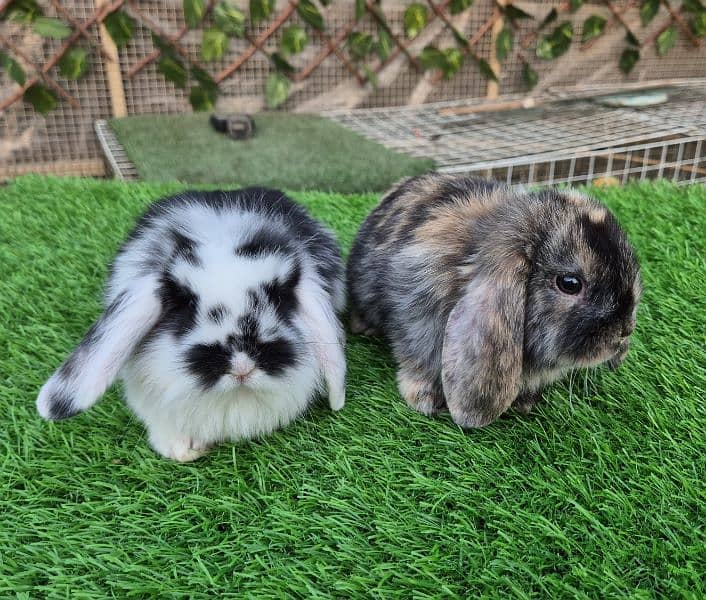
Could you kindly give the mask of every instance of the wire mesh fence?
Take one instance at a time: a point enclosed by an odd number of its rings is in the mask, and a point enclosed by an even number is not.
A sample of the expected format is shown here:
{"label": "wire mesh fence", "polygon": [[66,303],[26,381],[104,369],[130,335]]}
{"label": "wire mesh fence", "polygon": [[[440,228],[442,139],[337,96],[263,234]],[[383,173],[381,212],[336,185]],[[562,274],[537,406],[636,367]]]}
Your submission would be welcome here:
{"label": "wire mesh fence", "polygon": [[[583,94],[595,96],[575,99],[568,90],[548,91],[529,108],[485,113],[483,103],[470,101],[433,103],[420,107],[408,107],[329,111],[330,117],[350,128],[393,149],[406,151],[414,155],[434,158],[441,172],[473,174],[496,178],[511,184],[582,184],[609,177],[622,182],[663,177],[679,183],[706,182],[706,80],[685,80],[663,89],[667,102],[642,108],[616,107],[604,104],[614,89],[609,86],[583,87]],[[522,105],[521,97],[504,99],[507,106]]]}
{"label": "wire mesh fence", "polygon": [[[569,2],[514,2],[514,6],[536,18],[514,21],[516,42],[504,62],[493,61],[498,25],[503,22],[502,4],[491,0],[477,0],[470,9],[452,16],[447,1],[430,2],[428,23],[413,40],[405,38],[403,16],[411,1],[385,0],[380,4],[393,39],[391,53],[383,60],[373,55],[360,62],[352,56],[348,36],[353,31],[374,34],[381,26],[370,1],[362,15],[356,13],[355,2],[332,2],[321,9],[326,21],[325,32],[311,28],[296,11],[297,0],[277,0],[272,18],[247,28],[247,37],[230,39],[222,58],[206,63],[200,53],[203,30],[186,26],[181,0],[150,1],[114,0],[51,0],[40,3],[46,16],[60,19],[71,26],[71,36],[65,40],[43,38],[21,24],[8,20],[0,22],[1,49],[22,64],[31,77],[55,87],[60,101],[56,109],[43,117],[22,99],[23,86],[15,84],[4,69],[0,72],[0,178],[31,171],[97,175],[106,171],[93,123],[120,113],[116,96],[123,96],[127,114],[190,112],[189,93],[158,72],[159,47],[154,42],[155,31],[176,46],[185,64],[202,66],[219,85],[218,110],[258,111],[264,107],[263,89],[274,68],[271,55],[280,47],[284,26],[299,25],[306,27],[311,41],[303,51],[289,59],[295,71],[290,75],[291,93],[281,108],[292,111],[315,112],[337,109],[393,107],[492,97],[498,94],[512,98],[529,94],[522,72],[529,63],[540,78],[531,95],[540,97],[551,89],[581,85],[706,76],[706,54],[700,41],[681,27],[679,15],[666,1],[658,5],[658,14],[648,27],[641,28],[639,5],[633,0],[587,2],[572,14]],[[439,71],[422,69],[417,58],[425,46],[447,47],[458,43],[454,33],[460,33],[475,57],[491,62],[499,81],[497,86],[480,71],[476,60],[466,60],[452,78],[442,77]],[[553,7],[559,15],[558,21],[570,21],[576,33],[566,53],[554,62],[537,58],[534,51],[537,40],[554,26],[539,30],[539,24]],[[117,9],[128,11],[135,19],[135,32],[113,62],[104,46],[98,23]],[[65,48],[79,45],[90,51],[91,67],[80,80],[67,79],[58,71],[56,55]],[[641,59],[627,76],[617,67],[627,31],[637,34]],[[595,13],[607,19],[603,36],[588,43],[581,43],[582,25]],[[668,27],[679,28],[679,34],[666,56],[657,57],[654,39]],[[247,11],[247,1],[234,2]],[[616,124],[629,130],[632,123]],[[403,150],[415,149],[416,140]]]}

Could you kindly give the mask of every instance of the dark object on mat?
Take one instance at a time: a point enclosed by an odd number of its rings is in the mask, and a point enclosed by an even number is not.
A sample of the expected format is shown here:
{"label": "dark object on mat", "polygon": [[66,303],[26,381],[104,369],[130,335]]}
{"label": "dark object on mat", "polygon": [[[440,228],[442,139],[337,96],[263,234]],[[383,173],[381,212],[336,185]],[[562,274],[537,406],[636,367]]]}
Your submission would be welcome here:
{"label": "dark object on mat", "polygon": [[216,131],[226,134],[232,138],[238,140],[248,139],[254,135],[256,130],[254,121],[250,116],[243,114],[231,114],[222,116],[218,116],[214,114],[210,118],[209,122]]}

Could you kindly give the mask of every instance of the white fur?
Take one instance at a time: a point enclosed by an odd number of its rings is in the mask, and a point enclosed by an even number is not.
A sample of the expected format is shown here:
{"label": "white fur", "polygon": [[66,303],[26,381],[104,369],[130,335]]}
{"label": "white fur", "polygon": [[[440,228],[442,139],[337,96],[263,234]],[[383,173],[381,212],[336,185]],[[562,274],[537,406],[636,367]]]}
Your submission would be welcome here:
{"label": "white fur", "polygon": [[[106,306],[127,292],[125,305],[107,323],[106,334],[97,346],[87,345],[88,354],[76,376],[57,370],[41,390],[36,404],[41,415],[50,419],[49,394],[56,389],[73,396],[76,412],[94,404],[120,372],[127,403],[148,430],[150,444],[160,455],[180,461],[195,460],[213,445],[226,440],[239,440],[264,435],[290,422],[303,413],[317,391],[327,388],[331,409],[342,409],[345,399],[345,363],[343,330],[335,312],[343,306],[343,283],[336,281],[331,294],[327,293],[310,255],[299,243],[297,254],[302,273],[296,290],[299,306],[290,325],[279,320],[274,310],[260,306],[257,320],[263,342],[282,336],[295,341],[298,363],[273,377],[260,369],[244,354],[238,353],[231,358],[231,371],[206,392],[197,377],[185,368],[186,351],[196,344],[225,343],[229,335],[238,334],[238,317],[253,313],[249,290],[276,279],[284,280],[295,264],[295,257],[280,253],[251,256],[236,256],[235,248],[248,242],[252,233],[264,227],[293,236],[282,222],[258,212],[216,211],[197,203],[179,203],[127,242],[115,260],[106,295]],[[161,314],[158,277],[172,252],[171,231],[177,231],[198,243],[198,266],[179,256],[168,270],[174,279],[198,293],[199,305],[195,327],[178,339],[170,330],[152,330]],[[208,311],[217,306],[227,309],[221,324],[208,319]]]}
{"label": "white fur", "polygon": [[160,314],[161,307],[156,294],[157,284],[156,277],[146,276],[137,279],[125,290],[126,294],[119,310],[106,318],[98,343],[90,346],[77,348],[74,358],[81,367],[81,377],[75,381],[79,385],[68,386],[57,370],[41,389],[36,401],[37,410],[42,417],[50,418],[50,400],[53,392],[69,392],[73,398],[73,403],[77,411],[82,411],[91,406],[107,389],[115,379],[121,366],[129,357],[138,343],[155,324]]}

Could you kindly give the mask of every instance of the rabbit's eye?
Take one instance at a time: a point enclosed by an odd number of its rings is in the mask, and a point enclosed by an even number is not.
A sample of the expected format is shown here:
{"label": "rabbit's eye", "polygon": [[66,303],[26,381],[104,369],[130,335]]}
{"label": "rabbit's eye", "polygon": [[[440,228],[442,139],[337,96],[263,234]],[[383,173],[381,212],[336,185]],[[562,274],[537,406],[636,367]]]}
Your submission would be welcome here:
{"label": "rabbit's eye", "polygon": [[578,294],[581,290],[583,286],[581,279],[575,275],[559,275],[556,279],[556,284],[559,290],[565,294],[574,295]]}

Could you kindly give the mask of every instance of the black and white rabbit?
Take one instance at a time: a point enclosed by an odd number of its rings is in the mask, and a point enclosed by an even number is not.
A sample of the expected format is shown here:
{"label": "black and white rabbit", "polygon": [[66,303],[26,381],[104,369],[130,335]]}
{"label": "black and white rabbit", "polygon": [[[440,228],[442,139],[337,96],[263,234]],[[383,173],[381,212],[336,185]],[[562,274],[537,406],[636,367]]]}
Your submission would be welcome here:
{"label": "black and white rabbit", "polygon": [[243,439],[265,434],[292,421],[305,410],[317,391],[326,389],[331,409],[342,409],[345,397],[344,333],[337,314],[344,306],[343,266],[335,238],[300,206],[278,191],[251,187],[238,191],[189,192],[157,201],[143,215],[119,251],[111,267],[105,297],[105,310],[70,356],[42,387],[37,400],[38,412],[47,419],[64,419],[88,408],[98,400],[118,375],[122,380],[127,403],[147,428],[151,445],[160,455],[180,461],[194,460],[219,441]]}
{"label": "black and white rabbit", "polygon": [[539,400],[542,388],[572,369],[607,362],[615,368],[625,358],[641,292],[638,262],[625,234],[609,211],[598,202],[573,191],[516,192],[497,182],[448,175],[432,174],[404,180],[391,190],[367,218],[358,232],[348,261],[347,276],[354,332],[383,333],[391,344],[398,366],[398,387],[409,406],[429,415],[447,406],[455,422],[464,427],[480,427],[494,420],[512,405],[526,413]]}

